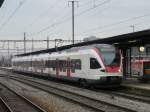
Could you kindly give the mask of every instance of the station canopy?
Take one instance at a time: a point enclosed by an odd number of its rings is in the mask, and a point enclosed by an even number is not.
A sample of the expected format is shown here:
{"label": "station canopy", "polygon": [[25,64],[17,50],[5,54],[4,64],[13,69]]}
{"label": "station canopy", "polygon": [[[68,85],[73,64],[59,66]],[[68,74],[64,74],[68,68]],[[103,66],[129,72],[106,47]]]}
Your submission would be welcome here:
{"label": "station canopy", "polygon": [[95,40],[91,41],[83,42],[75,44],[68,45],[59,47],[55,48],[48,49],[32,52],[27,53],[23,54],[15,55],[18,56],[23,56],[34,55],[43,53],[56,52],[56,50],[59,51],[65,50],[73,47],[77,47],[90,45],[95,44],[110,44],[114,45],[123,49],[132,47],[136,46],[138,47],[143,46],[147,44],[150,44],[150,29],[149,29],[147,30],[146,30],[130,33],[116,36],[105,38]]}
{"label": "station canopy", "polygon": [[1,7],[4,1],[5,0],[0,0],[0,7]]}

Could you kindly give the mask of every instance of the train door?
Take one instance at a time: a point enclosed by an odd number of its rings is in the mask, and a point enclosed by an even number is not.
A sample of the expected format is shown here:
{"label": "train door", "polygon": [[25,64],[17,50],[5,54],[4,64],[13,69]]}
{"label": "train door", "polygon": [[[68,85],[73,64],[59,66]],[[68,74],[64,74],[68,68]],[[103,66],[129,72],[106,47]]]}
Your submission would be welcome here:
{"label": "train door", "polygon": [[67,77],[70,77],[71,73],[71,61],[69,57],[67,60]]}
{"label": "train door", "polygon": [[60,73],[59,61],[60,60],[56,59],[56,73],[57,79],[59,77]]}

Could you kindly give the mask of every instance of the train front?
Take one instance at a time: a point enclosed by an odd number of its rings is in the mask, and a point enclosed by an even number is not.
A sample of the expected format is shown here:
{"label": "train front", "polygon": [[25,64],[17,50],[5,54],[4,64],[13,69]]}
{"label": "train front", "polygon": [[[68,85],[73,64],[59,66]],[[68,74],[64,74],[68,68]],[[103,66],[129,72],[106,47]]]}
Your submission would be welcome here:
{"label": "train front", "polygon": [[102,84],[107,85],[118,85],[122,82],[122,78],[123,74],[122,73],[122,59],[120,50],[111,45],[104,45],[102,46],[98,46],[94,48],[95,54],[96,54],[96,58],[98,63],[94,65],[96,65],[99,68],[97,72],[98,73],[100,77],[100,81],[98,81]]}

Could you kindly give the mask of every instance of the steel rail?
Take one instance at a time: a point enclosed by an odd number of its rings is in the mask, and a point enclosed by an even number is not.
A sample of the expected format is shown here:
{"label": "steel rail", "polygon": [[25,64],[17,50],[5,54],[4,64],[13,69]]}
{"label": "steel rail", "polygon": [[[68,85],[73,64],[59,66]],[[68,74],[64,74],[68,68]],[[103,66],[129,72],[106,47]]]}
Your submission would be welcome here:
{"label": "steel rail", "polygon": [[[112,94],[115,98],[115,96],[120,97],[121,97],[134,100],[139,101],[141,102],[150,104],[150,98],[142,95],[129,94],[121,92],[116,91],[114,92],[115,91],[102,90],[92,89],[94,88],[90,89],[88,89],[96,92],[99,92],[104,93],[109,95]],[[15,76],[12,77],[20,78],[21,77]],[[25,76],[23,77],[28,77],[26,76]],[[30,78],[29,76],[28,78]],[[26,80],[27,80],[27,79],[26,78]],[[32,80],[32,79],[31,78],[31,80]]]}
{"label": "steel rail", "polygon": [[[150,104],[150,97],[147,97],[142,95],[138,95],[127,93],[129,94],[126,93],[115,91],[101,90],[94,89],[92,88],[93,89],[90,88],[88,89],[96,92],[99,92],[107,94],[110,94],[108,95],[113,94],[111,95],[115,96],[119,97],[117,96],[121,97],[134,100],[139,101],[141,102]],[[14,77],[20,78],[21,77],[13,76]],[[26,75],[25,77],[27,77]],[[28,76],[28,78],[29,78],[29,77]],[[32,79],[31,78],[31,80],[32,80]]]}
{"label": "steel rail", "polygon": [[[116,97],[117,96],[118,97],[125,98],[135,101],[133,100],[138,101],[145,103],[149,103],[148,104],[150,103],[150,98],[148,97],[147,97],[140,95],[128,94],[120,92],[116,91],[118,92],[114,91],[116,92],[112,91],[114,92],[110,91],[104,90],[97,91],[96,89],[92,90],[94,89],[89,89],[96,92],[99,92],[104,93],[109,95],[112,94],[112,96]],[[27,79],[25,78],[30,78],[31,80],[34,79],[26,76],[21,75],[23,76],[23,79],[24,77],[26,81]],[[21,77],[15,76],[12,77],[20,78]]]}
{"label": "steel rail", "polygon": [[[44,84],[31,80],[22,78],[21,80],[21,78],[17,79],[13,77],[10,78],[12,79],[25,84],[33,87],[44,91],[55,95],[58,96],[62,97],[66,99],[68,99],[79,104],[95,110],[98,111],[102,111],[104,112],[110,110],[108,111],[112,110],[115,112],[119,111],[119,112],[123,111],[124,112],[128,111],[129,112],[136,112],[136,111],[131,109],[119,106],[114,104],[108,103],[103,101],[88,97],[89,96],[85,96],[80,94],[65,90],[55,87],[53,87],[49,85]],[[70,96],[72,97],[69,97]]]}
{"label": "steel rail", "polygon": [[13,112],[11,109],[4,100],[0,97],[0,104],[4,106],[2,107],[6,108],[4,110],[0,110],[2,111],[6,112],[4,111],[9,112]]}
{"label": "steel rail", "polygon": [[[36,110],[38,111],[36,112],[48,112],[46,111],[39,106],[34,103],[22,95],[18,93],[4,84],[1,82],[0,81],[0,85],[7,89],[7,90],[11,92],[20,98],[31,106]],[[9,107],[10,109],[12,110],[14,109],[11,109],[10,105]],[[12,112],[14,111],[10,111]]]}
{"label": "steel rail", "polygon": [[116,92],[112,91],[102,90],[99,91],[95,90],[93,91],[100,92],[108,94],[113,94],[111,95],[116,96],[130,99],[138,101],[145,103],[146,103],[150,104],[150,97],[143,96],[141,95],[136,95],[132,94],[128,93],[130,94],[127,93],[115,91]]}

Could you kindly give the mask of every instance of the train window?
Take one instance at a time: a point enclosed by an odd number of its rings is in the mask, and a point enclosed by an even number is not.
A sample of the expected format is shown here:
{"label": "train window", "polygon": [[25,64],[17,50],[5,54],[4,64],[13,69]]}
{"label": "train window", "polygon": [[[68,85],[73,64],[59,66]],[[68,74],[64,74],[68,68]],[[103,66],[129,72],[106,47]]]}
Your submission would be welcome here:
{"label": "train window", "polygon": [[60,60],[58,61],[59,63],[60,72],[62,72],[63,68],[63,60]]}
{"label": "train window", "polygon": [[71,68],[75,68],[75,61],[76,60],[72,59],[70,65],[71,63]]}
{"label": "train window", "polygon": [[54,67],[52,66],[53,62],[52,60],[48,60],[48,67],[50,68]]}
{"label": "train window", "polygon": [[51,60],[51,69],[52,67],[54,71],[56,67],[56,60]]}
{"label": "train window", "polygon": [[39,66],[38,61],[35,61],[35,67],[38,67]]}
{"label": "train window", "polygon": [[35,61],[32,61],[32,66],[35,67]]}
{"label": "train window", "polygon": [[29,61],[27,61],[26,66],[29,67],[30,65]]}
{"label": "train window", "polygon": [[36,67],[36,61],[33,61],[33,66]]}
{"label": "train window", "polygon": [[71,70],[72,73],[75,73],[75,68],[72,67]]}
{"label": "train window", "polygon": [[65,72],[66,70],[66,61],[64,60],[59,60],[59,66],[61,73],[62,71]]}
{"label": "train window", "polygon": [[96,69],[101,68],[101,67],[96,58],[90,58],[90,69]]}
{"label": "train window", "polygon": [[[81,69],[81,60],[79,59],[72,59],[71,62],[71,68],[76,69]],[[74,71],[74,70],[73,69],[73,71]]]}
{"label": "train window", "polygon": [[48,60],[48,68],[52,68],[53,66],[53,61],[52,60]]}
{"label": "train window", "polygon": [[28,62],[26,60],[25,62],[25,67],[29,66],[28,65]]}
{"label": "train window", "polygon": [[30,67],[32,67],[32,62],[30,60],[29,63]]}
{"label": "train window", "polygon": [[32,61],[30,61],[30,67],[32,67]]}
{"label": "train window", "polygon": [[[45,62],[45,66],[48,68],[53,68],[53,70],[55,70],[56,62],[55,60],[48,60]],[[44,63],[43,62],[43,64],[44,64]]]}
{"label": "train window", "polygon": [[47,63],[47,67],[50,68],[51,68],[51,60],[48,60]]}
{"label": "train window", "polygon": [[73,58],[70,62],[71,72],[74,73],[75,73],[75,60]]}
{"label": "train window", "polygon": [[81,60],[77,59],[76,62],[75,66],[77,66],[74,68],[78,69],[81,69]]}
{"label": "train window", "polygon": [[40,68],[43,67],[43,61],[41,59],[39,62],[39,66]]}
{"label": "train window", "polygon": [[48,68],[48,60],[46,60],[45,63],[45,67]]}
{"label": "train window", "polygon": [[65,59],[63,62],[63,72],[66,72],[67,62]]}

